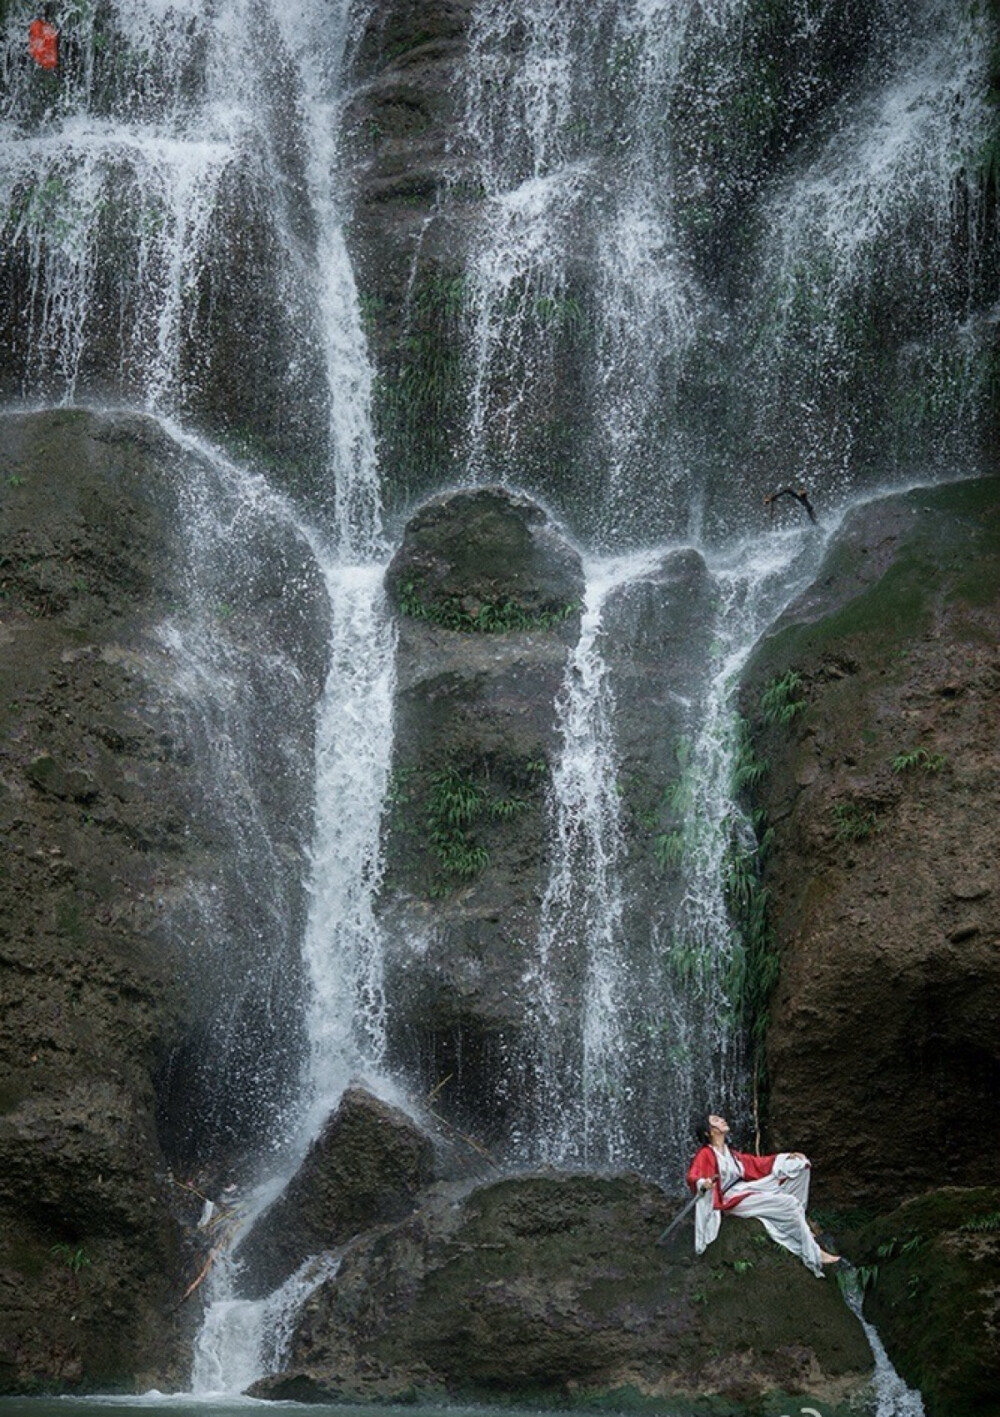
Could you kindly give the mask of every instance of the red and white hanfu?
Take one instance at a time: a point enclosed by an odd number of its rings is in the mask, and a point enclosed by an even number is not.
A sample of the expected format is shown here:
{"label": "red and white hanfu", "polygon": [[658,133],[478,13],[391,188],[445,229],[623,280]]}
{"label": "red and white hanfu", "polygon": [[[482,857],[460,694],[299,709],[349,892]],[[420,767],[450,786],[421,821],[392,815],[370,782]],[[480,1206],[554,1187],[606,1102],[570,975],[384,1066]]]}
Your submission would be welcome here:
{"label": "red and white hanfu", "polygon": [[706,1144],[695,1154],[687,1173],[687,1184],[695,1191],[701,1179],[713,1179],[712,1187],[701,1192],[695,1208],[695,1249],[699,1255],[717,1237],[724,1211],[745,1218],[759,1219],[773,1240],[799,1257],[817,1277],[823,1277],[820,1249],[806,1219],[811,1164],[806,1159],[782,1153],[766,1157],[757,1157],[725,1147],[718,1149]]}

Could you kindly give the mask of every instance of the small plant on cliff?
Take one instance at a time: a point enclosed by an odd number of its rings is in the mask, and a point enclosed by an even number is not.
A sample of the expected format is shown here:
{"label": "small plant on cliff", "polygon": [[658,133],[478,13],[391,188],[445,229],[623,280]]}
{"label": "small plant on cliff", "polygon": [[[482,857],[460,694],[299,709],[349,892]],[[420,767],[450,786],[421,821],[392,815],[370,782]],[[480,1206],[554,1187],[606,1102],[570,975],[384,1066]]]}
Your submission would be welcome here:
{"label": "small plant on cliff", "polygon": [[880,1260],[887,1261],[912,1254],[925,1243],[924,1238],[921,1234],[915,1234],[905,1241],[895,1235],[877,1247],[876,1254]]}
{"label": "small plant on cliff", "polygon": [[448,597],[440,601],[429,601],[424,597],[423,588],[417,581],[409,580],[398,590],[396,599],[399,611],[409,617],[426,621],[456,632],[498,634],[551,628],[571,616],[578,607],[571,603],[549,610],[530,612],[510,600],[486,601],[475,612],[468,610],[459,596]]}
{"label": "small plant on cliff", "polygon": [[875,1264],[857,1266],[854,1270],[854,1278],[862,1294],[867,1293],[877,1283],[879,1272],[879,1266]]}
{"label": "small plant on cliff", "polygon": [[751,791],[762,782],[768,771],[768,762],[758,758],[750,736],[749,726],[744,718],[739,717],[737,721],[731,780],[733,794],[737,795],[744,791]]}
{"label": "small plant on cliff", "polygon": [[834,827],[834,837],[840,843],[856,842],[863,840],[879,830],[878,814],[874,808],[866,808],[855,802],[838,802],[830,809]]}
{"label": "small plant on cliff", "polygon": [[947,760],[944,755],[937,753],[931,754],[924,747],[900,752],[892,759],[891,766],[893,773],[898,774],[920,768],[927,773],[938,773],[944,768]]}
{"label": "small plant on cliff", "polygon": [[960,1231],[970,1233],[991,1233],[1000,1231],[1000,1209],[980,1216],[974,1217],[965,1222],[958,1227]]}
{"label": "small plant on cliff", "polygon": [[89,1267],[92,1262],[82,1246],[73,1246],[63,1241],[52,1246],[49,1253],[58,1260],[74,1274],[78,1274],[85,1268]]}
{"label": "small plant on cliff", "polygon": [[772,680],[761,696],[760,704],[762,714],[766,723],[784,727],[791,723],[807,706],[803,693],[801,676],[795,670],[790,670],[785,675]]}
{"label": "small plant on cliff", "polygon": [[768,913],[768,891],[761,881],[759,847],[734,835],[727,850],[723,865],[723,881],[727,910],[734,927],[732,960],[726,981],[726,992],[743,1024],[749,1044],[754,1113],[757,1118],[766,1082],[764,1043],[769,1021],[770,997],[778,978],[779,962],[777,947]]}
{"label": "small plant on cliff", "polygon": [[430,846],[437,860],[440,878],[432,889],[432,895],[443,895],[454,880],[468,881],[481,873],[489,863],[489,852],[475,838],[472,828],[483,817],[507,822],[527,809],[528,803],[520,799],[491,797],[469,777],[465,776],[452,764],[432,775],[426,817]]}
{"label": "small plant on cliff", "polygon": [[678,865],[684,856],[685,841],[683,832],[675,830],[655,835],[653,842],[653,851],[656,862],[663,869]]}

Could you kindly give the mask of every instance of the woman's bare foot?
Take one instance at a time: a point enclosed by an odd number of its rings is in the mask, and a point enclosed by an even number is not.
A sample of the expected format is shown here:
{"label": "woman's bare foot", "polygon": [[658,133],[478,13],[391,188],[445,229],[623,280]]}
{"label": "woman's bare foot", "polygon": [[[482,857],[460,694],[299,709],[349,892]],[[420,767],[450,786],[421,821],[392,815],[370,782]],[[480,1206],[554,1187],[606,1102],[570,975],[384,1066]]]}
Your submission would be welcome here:
{"label": "woman's bare foot", "polygon": [[821,1249],[820,1248],[819,1255],[822,1264],[826,1265],[839,1263],[841,1257],[837,1255],[833,1255]]}

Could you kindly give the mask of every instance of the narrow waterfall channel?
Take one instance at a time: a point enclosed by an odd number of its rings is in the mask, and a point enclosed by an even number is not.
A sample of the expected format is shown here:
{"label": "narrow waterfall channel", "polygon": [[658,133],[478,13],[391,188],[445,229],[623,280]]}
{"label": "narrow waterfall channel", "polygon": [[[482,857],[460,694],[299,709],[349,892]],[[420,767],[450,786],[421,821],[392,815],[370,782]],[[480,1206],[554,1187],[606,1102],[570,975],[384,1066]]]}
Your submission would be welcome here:
{"label": "narrow waterfall channel", "polygon": [[626,1083],[626,1023],[632,986],[621,947],[623,902],[619,868],[621,837],[612,702],[607,683],[607,669],[598,646],[603,604],[610,591],[649,566],[649,555],[590,566],[579,641],[570,659],[558,712],[564,748],[553,776],[555,853],[542,909],[534,972],[535,1030],[540,1095],[537,1146],[543,1159],[553,1164],[616,1165],[626,1162],[623,1117],[631,1102]]}

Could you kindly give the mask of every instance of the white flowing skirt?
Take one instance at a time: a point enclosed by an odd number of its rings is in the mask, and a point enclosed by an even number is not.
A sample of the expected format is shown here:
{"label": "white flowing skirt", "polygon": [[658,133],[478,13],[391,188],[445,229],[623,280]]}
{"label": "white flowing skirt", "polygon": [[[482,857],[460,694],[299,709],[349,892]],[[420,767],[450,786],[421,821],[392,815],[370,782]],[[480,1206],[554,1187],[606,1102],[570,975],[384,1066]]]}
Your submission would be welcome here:
{"label": "white flowing skirt", "polygon": [[[774,1241],[794,1254],[819,1278],[824,1275],[819,1246],[809,1227],[806,1216],[810,1178],[808,1162],[782,1154],[777,1157],[772,1174],[754,1182],[738,1182],[726,1193],[727,1199],[739,1197],[739,1203],[724,1214],[749,1219],[758,1219]],[[700,1254],[718,1234],[723,1212],[712,1207],[712,1191],[706,1191],[696,1205],[695,1243],[696,1253]]]}

